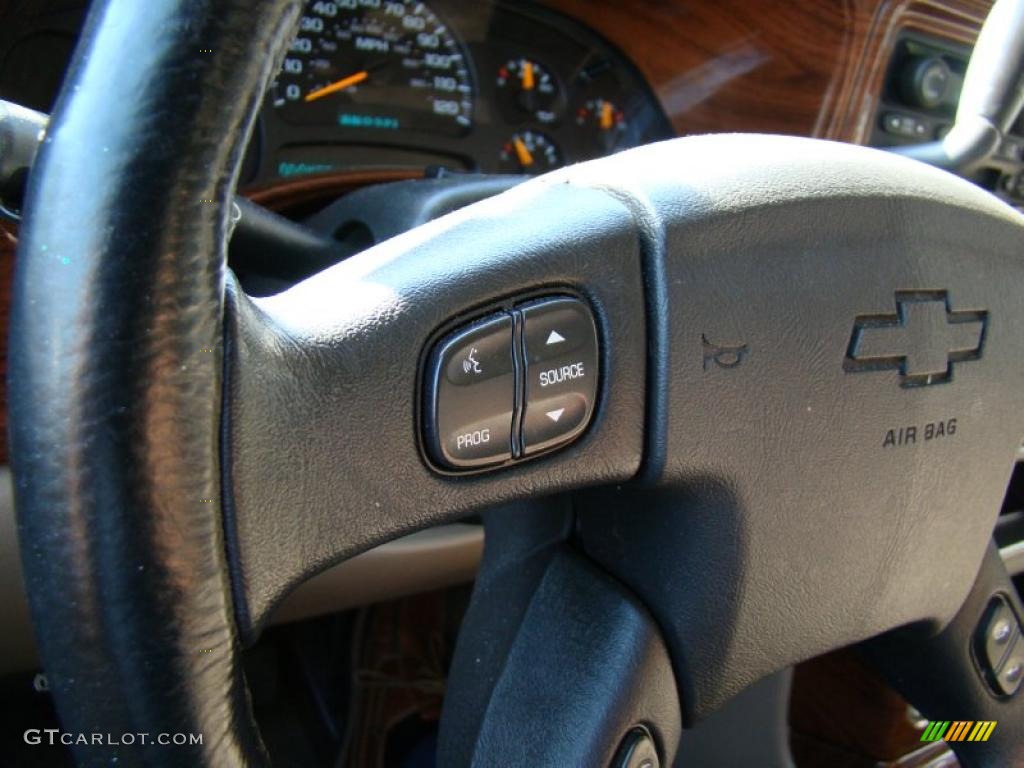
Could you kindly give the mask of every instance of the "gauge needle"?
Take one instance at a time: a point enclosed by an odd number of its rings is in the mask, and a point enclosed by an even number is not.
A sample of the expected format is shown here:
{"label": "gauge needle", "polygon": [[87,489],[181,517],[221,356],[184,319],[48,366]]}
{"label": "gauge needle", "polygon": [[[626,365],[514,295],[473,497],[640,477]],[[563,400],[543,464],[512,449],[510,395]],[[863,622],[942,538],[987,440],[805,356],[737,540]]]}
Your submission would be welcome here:
{"label": "gauge needle", "polygon": [[533,157],[523,140],[517,136],[513,138],[513,144],[516,152],[517,158],[521,166],[528,167],[532,165],[534,161]]}
{"label": "gauge needle", "polygon": [[345,77],[325,86],[310,92],[304,97],[304,101],[311,102],[316,100],[341,91],[364,81],[369,75],[368,71],[364,70]]}
{"label": "gauge needle", "polygon": [[521,71],[521,83],[523,90],[527,91],[532,90],[535,86],[534,68],[532,62],[524,59],[522,62]]}
{"label": "gauge needle", "polygon": [[604,130],[610,129],[613,125],[613,109],[610,102],[606,101],[602,103],[600,118],[600,127]]}

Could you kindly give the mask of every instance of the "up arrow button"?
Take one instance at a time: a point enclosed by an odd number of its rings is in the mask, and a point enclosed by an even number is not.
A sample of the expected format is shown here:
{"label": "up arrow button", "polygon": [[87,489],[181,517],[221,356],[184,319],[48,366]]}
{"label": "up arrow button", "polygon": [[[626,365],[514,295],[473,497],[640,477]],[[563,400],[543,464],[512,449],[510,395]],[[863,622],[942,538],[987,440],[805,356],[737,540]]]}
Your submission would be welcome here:
{"label": "up arrow button", "polygon": [[546,340],[546,345],[558,344],[565,341],[565,337],[558,333],[556,330],[552,330]]}

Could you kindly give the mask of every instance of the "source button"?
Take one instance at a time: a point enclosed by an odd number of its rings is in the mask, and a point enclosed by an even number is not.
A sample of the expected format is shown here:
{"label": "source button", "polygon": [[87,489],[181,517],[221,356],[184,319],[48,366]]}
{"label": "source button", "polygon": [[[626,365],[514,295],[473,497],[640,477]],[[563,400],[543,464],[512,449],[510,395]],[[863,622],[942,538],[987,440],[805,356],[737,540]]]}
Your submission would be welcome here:
{"label": "source button", "polygon": [[598,341],[593,317],[585,304],[574,298],[558,298],[546,300],[523,308],[523,335],[526,365],[525,406],[522,429],[522,442],[525,455],[533,454],[572,440],[585,429],[592,415],[598,382]]}

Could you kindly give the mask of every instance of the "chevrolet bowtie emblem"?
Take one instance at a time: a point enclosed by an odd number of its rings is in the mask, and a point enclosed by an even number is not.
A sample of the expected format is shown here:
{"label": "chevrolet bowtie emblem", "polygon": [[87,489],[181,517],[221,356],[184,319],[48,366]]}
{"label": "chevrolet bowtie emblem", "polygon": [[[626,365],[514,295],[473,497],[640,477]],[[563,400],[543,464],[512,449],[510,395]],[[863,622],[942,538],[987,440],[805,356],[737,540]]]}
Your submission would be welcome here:
{"label": "chevrolet bowtie emblem", "polygon": [[896,312],[892,314],[871,314],[856,316],[844,363],[844,370],[851,372],[898,370],[901,387],[913,387],[951,381],[955,363],[980,359],[984,345],[989,313],[983,310],[952,310],[947,291],[899,291],[895,293]]}

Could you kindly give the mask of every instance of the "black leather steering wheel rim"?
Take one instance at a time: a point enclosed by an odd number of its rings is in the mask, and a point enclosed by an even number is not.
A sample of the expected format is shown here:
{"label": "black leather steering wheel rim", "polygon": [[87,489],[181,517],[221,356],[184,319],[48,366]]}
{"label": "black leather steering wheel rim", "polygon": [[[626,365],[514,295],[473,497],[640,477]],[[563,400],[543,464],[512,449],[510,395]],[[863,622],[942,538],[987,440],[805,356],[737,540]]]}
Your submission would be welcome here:
{"label": "black leather steering wheel rim", "polygon": [[[144,3],[115,0],[94,3],[33,174],[20,250],[12,326],[12,440],[23,557],[41,648],[63,723],[69,731],[202,733],[202,743],[173,748],[136,744],[118,749],[122,764],[258,765],[268,762],[252,717],[241,669],[221,507],[220,436],[226,248],[231,200],[241,158],[265,89],[301,4],[293,0],[165,0]],[[68,311],[63,320],[39,310],[55,300]],[[53,417],[45,427],[29,414],[48,410]],[[48,324],[42,348],[36,332]]]}

